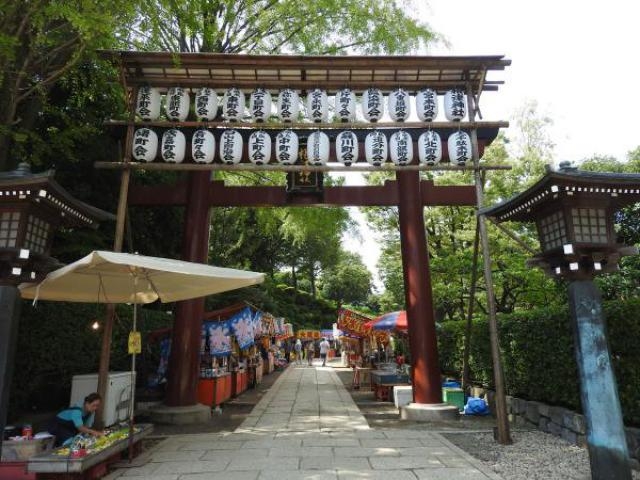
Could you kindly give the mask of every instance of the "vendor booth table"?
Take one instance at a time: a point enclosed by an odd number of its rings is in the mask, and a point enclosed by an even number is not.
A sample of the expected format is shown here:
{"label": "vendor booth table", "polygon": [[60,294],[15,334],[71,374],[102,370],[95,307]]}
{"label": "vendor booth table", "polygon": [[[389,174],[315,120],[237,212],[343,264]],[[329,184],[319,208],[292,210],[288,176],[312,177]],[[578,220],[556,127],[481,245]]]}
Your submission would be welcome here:
{"label": "vendor booth table", "polygon": [[210,378],[200,378],[198,383],[197,394],[198,402],[211,407],[215,407],[220,405],[231,398],[232,394],[232,375],[229,373],[221,373],[214,377]]}
{"label": "vendor booth table", "polygon": [[[129,439],[125,437],[97,452],[76,457],[71,454],[61,456],[58,449],[31,457],[27,462],[27,472],[35,475],[35,480],[92,480],[101,478],[107,474],[109,466],[122,460],[122,453],[128,451]],[[136,454],[140,452],[141,440],[153,431],[153,424],[139,424],[135,427],[140,430],[135,432],[133,438],[134,450]]]}
{"label": "vendor booth table", "polygon": [[387,370],[373,370],[370,372],[371,378],[371,384],[375,399],[381,401],[393,401],[393,388],[397,386],[405,386],[410,384],[408,375],[403,374],[399,374],[393,371]]}

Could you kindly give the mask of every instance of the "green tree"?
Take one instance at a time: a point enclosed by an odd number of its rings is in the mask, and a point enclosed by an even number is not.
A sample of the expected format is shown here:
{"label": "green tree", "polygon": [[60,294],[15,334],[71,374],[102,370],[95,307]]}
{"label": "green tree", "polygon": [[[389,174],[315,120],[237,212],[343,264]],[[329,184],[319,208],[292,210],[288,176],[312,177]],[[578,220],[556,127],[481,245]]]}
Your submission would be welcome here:
{"label": "green tree", "polygon": [[357,304],[361,304],[366,302],[372,289],[372,274],[364,264],[360,255],[349,252],[341,252],[339,262],[334,266],[325,270],[322,275],[322,296],[327,299],[333,300],[339,305],[344,303]]}
{"label": "green tree", "polygon": [[138,49],[183,52],[336,54],[356,51],[371,54],[384,52],[394,54],[416,51],[437,39],[428,25],[409,15],[412,3],[395,0],[384,2],[373,0],[204,0],[196,2],[177,2],[173,0],[140,0],[138,10],[138,21],[131,33],[131,40]]}
{"label": "green tree", "polygon": [[117,45],[115,41],[129,22],[132,11],[131,3],[121,0],[110,0],[101,2],[60,1],[46,0],[1,0],[0,5],[0,171],[9,169],[22,160],[36,160],[32,145],[39,137],[33,132],[34,126],[48,101],[52,89],[82,62],[95,56],[95,49]]}

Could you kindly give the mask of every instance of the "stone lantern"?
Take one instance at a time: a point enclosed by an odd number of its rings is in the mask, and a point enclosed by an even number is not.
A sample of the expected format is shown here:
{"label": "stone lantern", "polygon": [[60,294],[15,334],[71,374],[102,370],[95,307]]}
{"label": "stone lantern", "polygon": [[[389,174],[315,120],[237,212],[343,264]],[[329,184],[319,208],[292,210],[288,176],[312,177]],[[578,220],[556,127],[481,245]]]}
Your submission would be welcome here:
{"label": "stone lantern", "polygon": [[587,425],[587,440],[593,479],[631,479],[626,441],[617,388],[610,359],[600,292],[592,280],[595,275],[617,270],[620,257],[637,253],[637,247],[624,245],[617,242],[614,224],[616,211],[640,201],[640,174],[599,173],[580,171],[564,161],[557,172],[549,170],[541,180],[524,192],[502,203],[482,210],[480,214],[493,217],[499,222],[509,221],[532,222],[536,224],[542,252],[530,260],[529,264],[543,268],[547,275],[568,280],[570,309],[572,313],[576,356],[580,378],[581,398]]}
{"label": "stone lantern", "polygon": [[[15,171],[0,173],[0,432],[4,430],[12,374],[18,323],[20,315],[20,296],[17,285],[24,282],[39,282],[46,274],[62,265],[49,255],[55,233],[59,227],[97,227],[99,221],[116,219],[113,215],[86,204],[74,198],[53,179],[53,171],[32,174],[28,164],[22,162]],[[0,436],[0,450],[2,440]]]}

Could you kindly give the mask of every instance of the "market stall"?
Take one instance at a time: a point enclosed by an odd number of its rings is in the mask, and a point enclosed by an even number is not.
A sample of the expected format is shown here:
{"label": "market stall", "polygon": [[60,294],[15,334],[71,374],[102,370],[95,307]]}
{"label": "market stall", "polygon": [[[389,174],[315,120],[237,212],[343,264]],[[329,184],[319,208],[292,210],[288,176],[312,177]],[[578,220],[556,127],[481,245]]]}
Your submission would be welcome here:
{"label": "market stall", "polygon": [[[125,425],[121,428],[115,428],[102,437],[96,438],[80,435],[76,436],[70,446],[59,448],[30,457],[26,465],[28,474],[35,474],[36,480],[91,480],[101,478],[108,473],[109,465],[122,461],[123,453],[129,448],[129,427]],[[149,424],[136,424],[133,433],[133,439],[134,453],[139,453],[142,439],[153,431],[153,426]]]}

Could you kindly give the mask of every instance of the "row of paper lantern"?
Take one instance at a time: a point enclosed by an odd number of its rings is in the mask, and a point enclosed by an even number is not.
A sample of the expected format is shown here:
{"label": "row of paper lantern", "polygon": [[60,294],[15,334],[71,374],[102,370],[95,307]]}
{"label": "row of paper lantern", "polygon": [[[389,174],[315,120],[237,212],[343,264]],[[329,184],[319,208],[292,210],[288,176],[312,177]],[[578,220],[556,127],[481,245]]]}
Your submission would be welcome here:
{"label": "row of paper lantern", "polygon": [[[185,121],[189,114],[190,106],[190,95],[187,89],[180,87],[173,87],[168,90],[165,105],[165,114],[170,121]],[[160,89],[144,86],[139,89],[136,105],[136,114],[144,120],[153,121],[160,117],[161,103]],[[240,121],[245,115],[246,99],[244,93],[237,88],[229,88],[222,97],[222,118],[227,121]],[[198,120],[211,121],[216,118],[218,110],[218,95],[212,88],[205,87],[198,90],[195,97],[195,114]],[[382,118],[385,110],[384,94],[378,89],[370,88],[363,92],[361,101],[363,116],[367,121],[376,122]],[[283,122],[292,122],[297,120],[300,112],[300,99],[296,90],[286,89],[280,92],[277,99],[277,116]],[[263,122],[271,116],[272,102],[271,94],[263,88],[257,88],[250,94],[248,113],[255,122]],[[391,120],[399,122],[405,121],[411,114],[411,97],[407,91],[399,88],[391,92],[388,97],[387,107]],[[312,121],[320,123],[328,121],[328,97],[325,90],[315,89],[308,93],[306,100],[307,115]],[[438,96],[436,91],[428,88],[418,92],[415,98],[417,115],[421,121],[432,121],[438,116]],[[357,100],[355,93],[346,87],[335,94],[335,114],[340,121],[355,121]],[[445,118],[450,121],[461,121],[466,115],[466,99],[463,90],[455,89],[446,92],[444,96]]]}
{"label": "row of paper lantern", "polygon": [[[156,133],[148,128],[140,128],[134,133],[132,153],[135,160],[145,162],[155,161],[160,144],[160,155],[165,162],[181,163],[185,160],[187,141],[185,135],[180,130],[172,129],[165,131],[160,142]],[[413,161],[413,140],[408,132],[399,129],[388,138],[382,131],[374,130],[366,136],[364,146],[364,157],[370,165],[379,166],[390,158],[395,165],[406,165]],[[219,142],[219,157],[222,162],[230,165],[239,163],[242,159],[244,144],[243,138],[237,130],[229,129],[222,131]],[[216,139],[209,130],[200,129],[195,131],[191,140],[191,157],[197,163],[213,163],[216,152]],[[272,138],[266,131],[258,130],[249,135],[247,153],[250,161],[258,166],[271,162],[272,148]],[[285,165],[295,164],[298,158],[299,142],[297,134],[291,130],[282,130],[275,137],[275,156],[278,163]],[[417,143],[419,162],[428,165],[435,165],[442,160],[442,143],[439,133],[430,130],[421,134]],[[335,141],[335,154],[337,160],[347,166],[359,161],[360,157],[358,138],[353,131],[347,130],[339,133]],[[311,133],[307,140],[307,157],[310,164],[318,166],[326,164],[329,160],[330,152],[330,141],[328,135],[319,130]],[[471,140],[466,132],[459,130],[452,133],[447,140],[450,163],[461,166],[471,159]]]}

